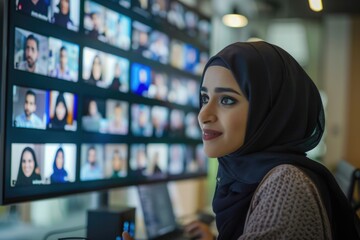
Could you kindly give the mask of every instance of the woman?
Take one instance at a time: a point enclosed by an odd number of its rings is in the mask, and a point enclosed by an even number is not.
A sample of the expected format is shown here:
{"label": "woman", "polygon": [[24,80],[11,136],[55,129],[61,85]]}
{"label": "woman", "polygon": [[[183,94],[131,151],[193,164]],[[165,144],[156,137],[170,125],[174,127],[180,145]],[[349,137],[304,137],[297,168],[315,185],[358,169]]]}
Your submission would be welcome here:
{"label": "woman", "polygon": [[[305,153],[318,145],[324,130],[324,111],[318,90],[306,73],[290,55],[280,48],[265,42],[235,43],[225,48],[209,60],[205,68],[201,90],[201,107],[198,118],[203,134],[204,151],[208,156],[218,158],[219,166],[217,177],[217,186],[213,201],[213,209],[216,215],[216,223],[219,234],[217,239],[359,239],[355,224],[355,216],[346,198],[338,186],[331,173],[322,165],[307,158]],[[211,232],[204,224],[197,222],[187,225],[187,231],[202,240],[213,239]]]}
{"label": "woman", "polygon": [[66,170],[64,168],[65,163],[64,160],[64,151],[62,147],[59,147],[57,151],[56,152],[53,164],[53,172],[51,176],[50,177],[51,183],[63,183],[67,182],[68,174]]}
{"label": "woman", "polygon": [[94,85],[101,87],[102,87],[102,79],[103,81],[102,74],[102,64],[101,59],[99,55],[96,55],[93,60],[91,69],[90,76],[86,82],[89,84]]}
{"label": "woman", "polygon": [[82,125],[84,130],[88,131],[97,132],[101,131],[100,123],[102,119],[102,115],[99,111],[98,107],[98,103],[94,99],[90,99],[88,104],[87,107],[87,115],[86,115],[82,117]]}
{"label": "woman", "polygon": [[33,149],[29,147],[25,147],[22,152],[21,155],[19,168],[18,175],[15,186],[27,186],[35,184],[37,184],[41,181],[41,177],[39,173],[39,170],[34,150]]}
{"label": "woman", "polygon": [[59,94],[57,97],[55,105],[54,115],[50,120],[49,124],[49,128],[58,129],[64,129],[67,123],[68,111],[64,96],[62,95],[64,94],[60,93]]}
{"label": "woman", "polygon": [[122,70],[119,62],[118,61],[115,65],[114,76],[112,82],[109,87],[110,89],[118,91],[121,91],[122,83],[122,78],[121,80],[122,74]]}
{"label": "woman", "polygon": [[52,23],[54,23],[60,26],[73,30],[77,30],[78,29],[74,29],[74,25],[73,22],[70,17],[70,0],[60,0],[57,6],[59,10],[59,12],[58,13],[54,13],[52,20]]}

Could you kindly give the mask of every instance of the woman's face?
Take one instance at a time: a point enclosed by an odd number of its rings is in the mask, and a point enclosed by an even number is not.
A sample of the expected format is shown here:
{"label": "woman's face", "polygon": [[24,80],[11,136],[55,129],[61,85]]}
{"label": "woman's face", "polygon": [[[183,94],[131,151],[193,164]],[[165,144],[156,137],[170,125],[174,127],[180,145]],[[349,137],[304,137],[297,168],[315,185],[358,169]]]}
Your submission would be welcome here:
{"label": "woman's face", "polygon": [[122,159],[120,157],[119,153],[115,153],[113,156],[112,162],[113,168],[113,170],[118,171],[120,171],[122,168],[123,162],[122,164]]}
{"label": "woman's face", "polygon": [[230,71],[224,67],[216,66],[211,66],[205,71],[204,80],[201,89],[201,94],[202,108],[201,108],[198,116],[198,120],[203,133],[202,138],[203,136],[204,149],[207,156],[212,157],[220,157],[232,153],[238,149],[243,145],[245,136],[248,116],[249,103]]}
{"label": "woman's face", "polygon": [[96,162],[96,150],[94,149],[89,149],[88,154],[88,162],[91,164],[95,164]]}
{"label": "woman's face", "polygon": [[61,151],[59,151],[56,157],[56,166],[58,169],[62,169],[63,167],[64,159],[63,152]]}
{"label": "woman's face", "polygon": [[62,14],[67,15],[69,12],[69,0],[60,0],[60,10]]}
{"label": "woman's face", "polygon": [[26,177],[30,177],[34,171],[35,167],[35,163],[33,157],[33,156],[30,151],[25,151],[23,154],[21,161],[22,169],[23,172]]}
{"label": "woman's face", "polygon": [[94,62],[93,60],[92,73],[95,80],[100,80],[101,74],[101,64],[100,59],[99,57],[95,57]]}
{"label": "woman's face", "polygon": [[59,101],[59,102],[56,107],[55,112],[56,110],[56,115],[58,119],[59,121],[60,119],[60,121],[64,119],[66,114],[66,110],[65,106],[63,102]]}

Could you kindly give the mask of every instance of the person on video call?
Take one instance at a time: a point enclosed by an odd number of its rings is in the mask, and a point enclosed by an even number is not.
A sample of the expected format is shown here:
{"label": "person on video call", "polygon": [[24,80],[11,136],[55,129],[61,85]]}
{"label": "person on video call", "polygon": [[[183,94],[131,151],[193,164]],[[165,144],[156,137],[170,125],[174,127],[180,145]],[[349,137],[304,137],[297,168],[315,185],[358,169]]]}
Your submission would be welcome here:
{"label": "person on video call", "polygon": [[148,71],[144,68],[139,68],[137,74],[138,74],[137,76],[138,84],[135,90],[134,91],[136,94],[144,96],[147,96],[149,87],[150,75]]}
{"label": "person on video call", "polygon": [[64,168],[65,162],[65,158],[64,151],[62,147],[59,147],[56,152],[55,157],[53,163],[53,172],[50,177],[50,182],[53,183],[64,183],[68,181],[68,174],[66,170]]}
{"label": "person on video call", "polygon": [[133,49],[136,54],[140,54],[144,56],[145,57],[150,58],[150,53],[148,49],[149,41],[149,33],[143,30],[140,30],[134,29],[133,34]]}
{"label": "person on video call", "polygon": [[167,135],[168,131],[167,117],[167,113],[162,107],[154,106],[152,109],[151,116],[151,120],[153,127],[152,133],[152,137],[157,137],[159,138]]}
{"label": "person on video call", "polygon": [[134,116],[136,119],[132,126],[133,134],[137,136],[151,136],[152,132],[152,127],[153,129],[151,122],[149,108],[148,110],[147,106],[141,105],[139,105],[138,112],[137,116]]}
{"label": "person on video call", "polygon": [[128,132],[128,125],[126,120],[124,116],[126,113],[121,103],[117,102],[114,107],[113,113],[113,117],[112,118],[109,122],[108,128],[108,132],[112,134],[127,134]]}
{"label": "person on video call", "polygon": [[161,175],[163,171],[162,170],[160,167],[160,154],[157,150],[156,152],[154,152],[150,160],[150,162],[147,169],[147,175],[152,176],[154,176]]}
{"label": "person on video call", "polygon": [[47,72],[38,64],[39,52],[39,40],[32,34],[31,34],[27,36],[25,44],[25,60],[22,62],[18,64],[17,69],[40,74],[44,74]]}
{"label": "person on video call", "polygon": [[[325,127],[325,116],[320,93],[315,84],[293,57],[280,47],[263,41],[257,42],[239,42],[231,44],[223,49],[209,60],[204,70],[199,97],[201,102],[198,120],[203,133],[204,152],[208,157],[217,158],[218,168],[216,179],[216,188],[212,202],[218,233],[217,240],[274,239],[278,240],[303,239],[329,240],[334,239],[359,239],[359,220],[331,172],[325,166],[307,157],[307,152],[316,147],[321,140]],[[215,238],[206,224],[196,221],[185,227],[185,231],[201,240],[211,240]],[[131,239],[124,233],[124,240]]]}
{"label": "person on video call", "polygon": [[51,71],[50,76],[66,80],[75,80],[72,76],[71,72],[68,66],[68,51],[66,47],[64,46],[63,45],[60,49],[59,54],[59,63],[57,64],[55,69]]}
{"label": "person on video call", "polygon": [[184,112],[180,110],[176,109],[173,109],[170,114],[170,136],[175,137],[183,137],[184,135]]}
{"label": "person on video call", "polygon": [[28,90],[25,95],[24,112],[16,117],[15,120],[14,124],[16,127],[33,128],[37,128],[42,129],[44,128],[44,124],[42,120],[35,114],[37,106],[36,103],[36,94],[33,90]]}
{"label": "person on video call", "polygon": [[134,151],[135,155],[133,160],[135,161],[135,165],[133,169],[133,172],[134,176],[139,176],[137,177],[146,176],[147,174],[147,164],[148,160],[146,152],[146,146],[143,144],[139,145]]}
{"label": "person on video call", "polygon": [[65,129],[65,127],[67,123],[68,111],[65,99],[63,94],[61,93],[57,96],[55,105],[54,114],[52,118],[51,118],[48,126],[49,128],[58,129]]}
{"label": "person on video call", "polygon": [[86,83],[97,86],[102,87],[103,82],[102,69],[102,63],[101,59],[99,55],[95,55],[93,59],[92,65],[90,71],[90,75],[88,79],[87,78]]}
{"label": "person on video call", "polygon": [[102,169],[98,162],[97,158],[97,154],[96,149],[94,146],[90,146],[87,151],[87,156],[85,166],[84,164],[81,168],[81,180],[94,180],[103,178],[103,174]]}
{"label": "person on video call", "polygon": [[92,27],[91,32],[90,30],[88,34],[91,38],[98,39],[104,41],[105,39],[105,34],[106,33],[102,32],[101,27],[102,22],[101,21],[100,14],[97,12],[93,12],[89,14],[90,19],[92,23]]}
{"label": "person on video call", "polygon": [[122,74],[122,70],[119,62],[116,62],[115,66],[114,75],[112,82],[109,87],[109,88],[113,90],[119,91],[121,90],[122,82],[122,78],[121,80]]}
{"label": "person on video call", "polygon": [[42,15],[45,17],[47,17],[48,13],[48,5],[45,0],[19,0],[17,7],[17,10],[20,11],[24,12],[27,14],[32,15],[32,13],[37,13]]}
{"label": "person on video call", "polygon": [[123,157],[121,153],[118,149],[115,149],[113,152],[113,156],[111,161],[112,165],[112,173],[111,178],[115,178],[124,177],[126,176],[126,168],[125,161],[126,161]]}
{"label": "person on video call", "polygon": [[123,49],[128,50],[130,46],[130,40],[129,33],[124,30],[127,30],[127,26],[124,24],[127,24],[127,17],[125,17],[121,15],[119,15],[116,23],[115,34],[109,39],[109,43],[113,45],[117,46]]}
{"label": "person on video call", "polygon": [[183,172],[184,166],[184,150],[182,145],[178,144],[171,144],[169,148],[170,157],[169,162],[169,166],[168,170],[170,174],[180,174]]}
{"label": "person on video call", "polygon": [[18,175],[15,186],[27,186],[35,184],[39,184],[41,180],[40,169],[39,169],[34,150],[30,147],[25,147],[22,152],[21,155],[18,173]]}
{"label": "person on video call", "polygon": [[156,31],[152,33],[151,38],[151,42],[149,46],[149,50],[151,54],[151,59],[158,61],[165,64],[168,62],[169,50],[169,46],[167,38],[162,34]]}
{"label": "person on video call", "polygon": [[74,29],[74,25],[73,22],[70,17],[70,0],[60,0],[57,6],[59,10],[59,12],[55,13],[54,14],[51,21],[56,24],[63,27],[70,29]]}
{"label": "person on video call", "polygon": [[94,100],[90,100],[88,106],[88,114],[82,117],[82,123],[84,130],[89,131],[99,132],[100,130],[100,123],[102,119],[102,116],[98,109],[98,105],[96,101]]}

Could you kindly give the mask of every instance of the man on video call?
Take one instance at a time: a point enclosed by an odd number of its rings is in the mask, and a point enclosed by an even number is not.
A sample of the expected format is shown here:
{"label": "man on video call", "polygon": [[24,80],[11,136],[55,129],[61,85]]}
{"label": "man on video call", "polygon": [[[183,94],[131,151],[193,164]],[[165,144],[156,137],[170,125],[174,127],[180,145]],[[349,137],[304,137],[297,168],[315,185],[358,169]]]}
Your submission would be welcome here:
{"label": "man on video call", "polygon": [[41,70],[37,63],[38,58],[39,54],[39,40],[32,34],[31,34],[26,38],[25,53],[25,61],[24,61],[19,64],[17,68],[20,70],[22,70],[37,73],[44,74],[45,72]]}
{"label": "man on video call", "polygon": [[36,94],[33,90],[28,90],[25,95],[24,112],[16,117],[14,123],[15,127],[34,128],[44,128],[44,125],[41,119],[35,114],[36,108]]}
{"label": "man on video call", "polygon": [[51,73],[50,75],[53,77],[54,77],[66,80],[73,80],[70,70],[68,67],[68,52],[66,47],[64,46],[63,45],[60,49],[59,54],[59,62],[56,67]]}

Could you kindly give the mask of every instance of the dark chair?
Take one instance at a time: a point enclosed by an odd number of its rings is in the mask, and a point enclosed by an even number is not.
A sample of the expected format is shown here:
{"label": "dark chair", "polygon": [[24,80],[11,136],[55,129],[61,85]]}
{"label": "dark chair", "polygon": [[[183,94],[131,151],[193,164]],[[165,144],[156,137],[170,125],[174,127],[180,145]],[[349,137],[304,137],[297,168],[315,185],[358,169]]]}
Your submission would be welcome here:
{"label": "dark chair", "polygon": [[[360,169],[356,168],[348,162],[344,160],[340,160],[338,164],[334,173],[335,178],[337,181],[340,187],[348,199],[350,203],[353,207],[355,211],[359,210],[360,208]],[[354,195],[357,194],[357,196]]]}

